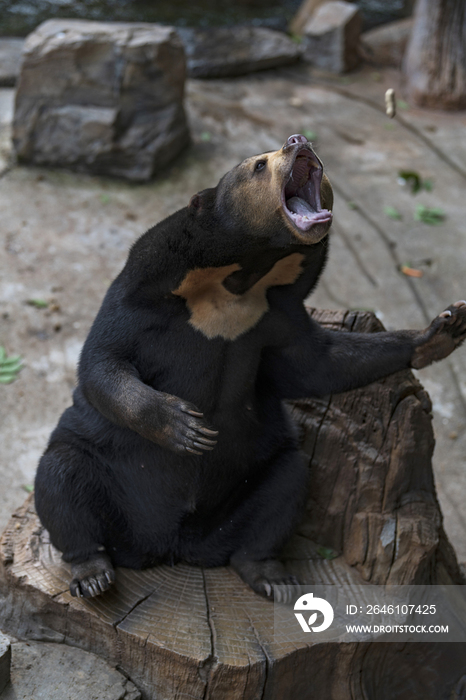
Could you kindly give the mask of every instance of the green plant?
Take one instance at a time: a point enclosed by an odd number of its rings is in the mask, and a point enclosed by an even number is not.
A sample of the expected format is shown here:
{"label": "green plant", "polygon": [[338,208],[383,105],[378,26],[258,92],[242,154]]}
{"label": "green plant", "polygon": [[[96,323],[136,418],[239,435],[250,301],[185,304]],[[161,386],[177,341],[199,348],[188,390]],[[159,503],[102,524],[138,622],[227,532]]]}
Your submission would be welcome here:
{"label": "green plant", "polygon": [[313,131],[308,129],[304,129],[302,132],[302,133],[308,140],[309,141],[313,141],[317,140],[317,133]]}
{"label": "green plant", "polygon": [[403,186],[408,186],[412,194],[416,194],[423,189],[430,192],[433,188],[433,182],[431,179],[427,179],[423,180],[419,174],[419,173],[415,171],[402,170],[398,172],[398,179],[399,183]]}
{"label": "green plant", "polygon": [[19,372],[22,368],[22,360],[19,355],[11,356],[7,356],[4,346],[0,346],[0,384],[8,384],[12,382],[16,379]]}
{"label": "green plant", "polygon": [[391,206],[385,206],[384,209],[384,213],[390,218],[394,220],[401,220],[402,216],[400,212],[395,208]]}
{"label": "green plant", "polygon": [[337,551],[334,550],[328,547],[320,546],[319,546],[317,550],[317,554],[324,559],[330,560],[335,558],[339,556]]}
{"label": "green plant", "polygon": [[414,215],[414,219],[423,223],[431,225],[436,225],[440,224],[444,221],[445,217],[445,212],[440,208],[428,208],[421,204],[419,204],[416,208]]}
{"label": "green plant", "polygon": [[37,308],[46,308],[50,305],[49,304],[46,300],[37,298],[38,299],[30,299],[26,300],[26,303],[31,306],[33,306]]}

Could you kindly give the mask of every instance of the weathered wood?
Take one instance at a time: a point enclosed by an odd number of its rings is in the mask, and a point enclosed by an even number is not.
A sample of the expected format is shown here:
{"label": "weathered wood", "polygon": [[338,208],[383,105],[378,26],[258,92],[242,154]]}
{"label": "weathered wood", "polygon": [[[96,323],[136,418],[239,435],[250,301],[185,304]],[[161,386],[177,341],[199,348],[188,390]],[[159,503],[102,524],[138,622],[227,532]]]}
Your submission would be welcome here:
{"label": "weathered wood", "polygon": [[[463,673],[464,644],[410,644],[408,657],[403,644],[333,643],[316,642],[300,643],[273,635],[273,605],[252,592],[230,568],[204,569],[182,565],[139,571],[118,569],[116,586],[102,597],[89,600],[72,598],[68,592],[69,572],[38,520],[30,497],[13,516],[0,542],[0,626],[23,638],[64,642],[97,653],[123,669],[148,699],[198,698],[204,700],[318,700],[340,700],[433,697],[452,692]],[[318,400],[301,400],[289,405],[309,461],[312,479],[306,518],[283,553],[290,569],[305,583],[333,582],[370,583],[462,583],[455,555],[445,535],[432,477],[431,458],[434,445],[428,396],[410,371],[404,371],[360,390]],[[371,313],[311,311],[323,326],[350,331],[377,332],[383,327]],[[340,555],[332,560],[322,559],[320,546],[335,549]]]}
{"label": "weathered wood", "polygon": [[405,65],[406,86],[408,97],[416,106],[446,109],[464,109],[466,105],[466,8],[464,0],[418,0],[411,37],[407,49]]}
{"label": "weathered wood", "polygon": [[11,647],[9,639],[4,635],[0,633],[0,695],[10,680],[11,652]]}

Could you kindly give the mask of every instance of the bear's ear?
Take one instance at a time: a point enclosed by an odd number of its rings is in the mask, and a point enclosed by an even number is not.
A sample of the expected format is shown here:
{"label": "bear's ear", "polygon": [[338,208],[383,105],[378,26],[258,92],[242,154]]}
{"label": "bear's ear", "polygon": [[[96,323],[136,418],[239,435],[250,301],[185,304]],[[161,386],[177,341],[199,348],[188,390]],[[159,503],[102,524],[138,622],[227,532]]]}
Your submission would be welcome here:
{"label": "bear's ear", "polygon": [[202,213],[206,210],[213,206],[215,199],[215,188],[210,188],[201,191],[198,193],[192,196],[188,206],[188,208],[191,214],[197,215]]}

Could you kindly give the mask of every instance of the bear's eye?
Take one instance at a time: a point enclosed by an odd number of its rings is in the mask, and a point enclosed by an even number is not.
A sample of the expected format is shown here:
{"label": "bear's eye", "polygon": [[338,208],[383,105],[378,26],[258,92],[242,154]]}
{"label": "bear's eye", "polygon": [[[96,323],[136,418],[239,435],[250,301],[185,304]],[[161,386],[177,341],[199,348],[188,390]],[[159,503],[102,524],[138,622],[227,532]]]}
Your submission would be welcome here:
{"label": "bear's eye", "polygon": [[255,171],[260,171],[264,169],[266,165],[266,161],[258,161],[255,165]]}

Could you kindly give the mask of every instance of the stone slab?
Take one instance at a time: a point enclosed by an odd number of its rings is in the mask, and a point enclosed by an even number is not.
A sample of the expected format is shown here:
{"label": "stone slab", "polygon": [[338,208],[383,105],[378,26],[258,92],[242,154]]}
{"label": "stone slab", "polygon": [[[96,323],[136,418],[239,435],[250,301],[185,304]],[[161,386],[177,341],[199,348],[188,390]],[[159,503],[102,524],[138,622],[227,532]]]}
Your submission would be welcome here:
{"label": "stone slab", "polygon": [[362,26],[362,18],[356,5],[342,0],[335,0],[319,6],[309,21],[304,27],[302,46],[302,54],[305,61],[321,69],[335,73],[343,73],[356,67],[360,61],[359,52],[359,38]]}
{"label": "stone slab", "polygon": [[385,24],[403,19],[411,15],[415,4],[415,0],[358,0],[357,3],[364,20],[364,28],[368,30]]}
{"label": "stone slab", "polygon": [[200,29],[196,28],[177,29],[183,41],[186,53],[189,77],[197,78],[210,78],[234,76],[290,64],[297,61],[300,57],[299,46],[283,33],[262,27],[238,26]]}
{"label": "stone slab", "polygon": [[401,68],[402,61],[413,24],[412,18],[407,18],[395,22],[391,22],[387,24],[365,32],[361,36],[361,44],[363,59],[376,66],[383,66]]}
{"label": "stone slab", "polygon": [[323,4],[326,0],[304,0],[300,6],[297,12],[289,23],[289,29],[290,33],[300,36],[303,34],[305,25],[308,23],[319,6]]}

